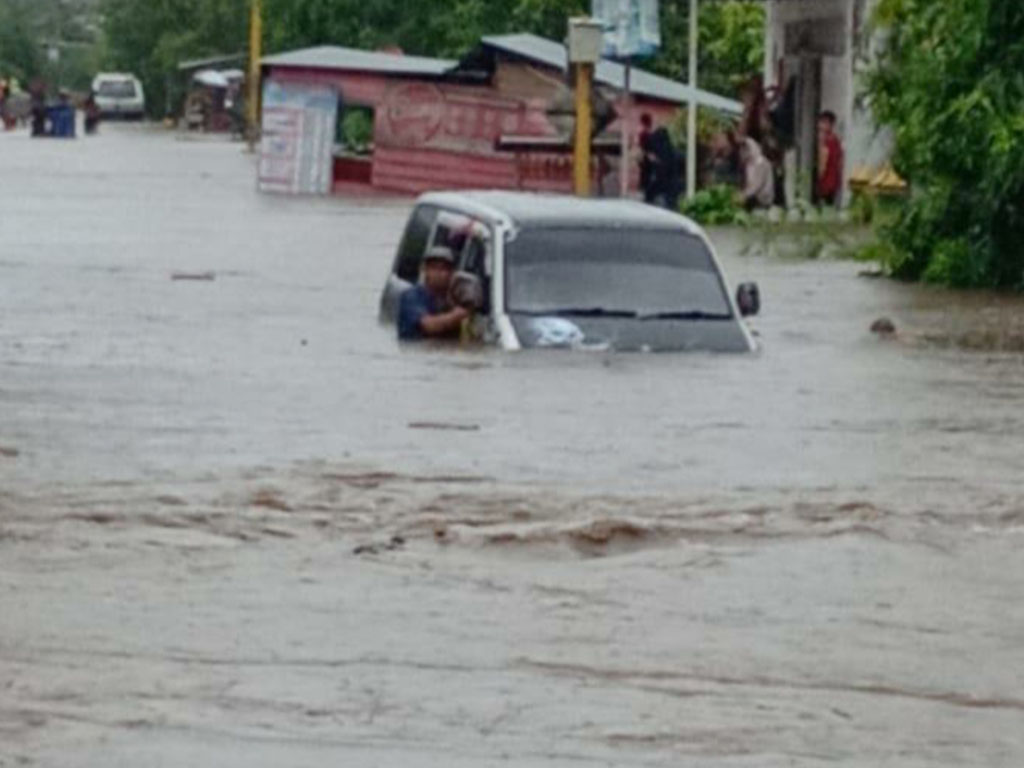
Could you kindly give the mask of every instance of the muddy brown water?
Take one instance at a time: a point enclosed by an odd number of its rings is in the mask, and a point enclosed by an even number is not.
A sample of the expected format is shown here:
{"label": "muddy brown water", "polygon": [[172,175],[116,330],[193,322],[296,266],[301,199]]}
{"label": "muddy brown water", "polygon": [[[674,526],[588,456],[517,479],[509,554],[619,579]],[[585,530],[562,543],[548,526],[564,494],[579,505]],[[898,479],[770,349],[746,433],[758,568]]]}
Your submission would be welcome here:
{"label": "muddy brown water", "polygon": [[[177,139],[142,127],[109,127],[95,140],[56,144],[0,135],[0,765],[698,766],[1018,766],[1024,763],[1024,559],[1024,357],[1015,349],[1024,309],[1019,299],[916,288],[858,277],[861,265],[745,256],[741,234],[714,233],[731,281],[758,280],[766,307],[754,326],[765,348],[757,357],[613,355],[402,349],[375,322],[376,302],[409,202],[270,199],[254,193],[254,160],[232,144]],[[868,328],[883,315],[899,328],[895,338],[880,340]]]}

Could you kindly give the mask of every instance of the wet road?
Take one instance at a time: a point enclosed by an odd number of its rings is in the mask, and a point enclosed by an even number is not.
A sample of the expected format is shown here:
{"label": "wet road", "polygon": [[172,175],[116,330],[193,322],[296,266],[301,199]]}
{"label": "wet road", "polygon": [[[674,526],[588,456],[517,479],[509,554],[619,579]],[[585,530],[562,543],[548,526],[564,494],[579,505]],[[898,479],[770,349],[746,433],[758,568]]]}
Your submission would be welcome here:
{"label": "wet road", "polygon": [[[1024,760],[1024,560],[1024,357],[1017,351],[1024,306],[1017,300],[961,296],[860,278],[858,264],[745,257],[737,235],[717,236],[731,280],[759,280],[766,310],[754,324],[766,349],[756,358],[403,350],[375,322],[376,301],[408,208],[407,201],[345,202],[258,197],[251,160],[235,146],[116,126],[95,140],[67,144],[0,138],[0,765],[140,765],[679,766],[1020,766]],[[882,314],[897,321],[899,338],[880,342],[867,329]]]}

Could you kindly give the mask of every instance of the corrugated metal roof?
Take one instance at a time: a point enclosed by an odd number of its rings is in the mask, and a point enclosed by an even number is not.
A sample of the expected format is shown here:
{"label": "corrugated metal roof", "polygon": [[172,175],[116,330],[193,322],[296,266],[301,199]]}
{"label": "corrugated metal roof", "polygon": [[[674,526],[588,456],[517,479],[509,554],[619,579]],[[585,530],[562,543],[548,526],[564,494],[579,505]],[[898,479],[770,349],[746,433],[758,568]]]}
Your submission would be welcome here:
{"label": "corrugated metal roof", "polygon": [[197,59],[188,60],[179,62],[178,67],[179,71],[186,71],[196,69],[201,69],[239,62],[243,62],[247,56],[243,53],[236,53],[232,54],[226,54]]}
{"label": "corrugated metal roof", "polygon": [[[568,52],[563,44],[531,34],[514,34],[501,36],[489,36],[482,39],[484,45],[564,71],[568,68]],[[690,86],[633,67],[631,74],[631,92],[679,104],[689,103],[692,91]],[[604,60],[597,65],[596,78],[600,83],[619,89],[624,88],[625,76],[625,66],[612,61]],[[743,110],[742,103],[697,88],[697,101],[700,105],[739,115]]]}
{"label": "corrugated metal roof", "polygon": [[404,75],[441,76],[456,65],[455,61],[370,51],[334,46],[320,46],[269,56],[262,59],[262,63],[267,66],[280,67],[362,71]]}

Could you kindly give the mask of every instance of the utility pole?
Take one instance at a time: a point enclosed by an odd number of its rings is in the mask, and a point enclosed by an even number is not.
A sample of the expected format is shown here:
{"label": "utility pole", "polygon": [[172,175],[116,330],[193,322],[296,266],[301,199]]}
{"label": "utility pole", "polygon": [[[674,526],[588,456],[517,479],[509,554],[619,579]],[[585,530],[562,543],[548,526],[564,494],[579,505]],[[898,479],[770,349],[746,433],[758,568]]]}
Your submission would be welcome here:
{"label": "utility pole", "polygon": [[580,197],[589,197],[591,192],[591,145],[592,123],[591,95],[594,70],[594,65],[587,63],[576,63],[576,82],[575,95],[576,117],[574,158],[574,193]]}
{"label": "utility pole", "polygon": [[591,193],[592,140],[593,126],[592,101],[593,82],[596,64],[600,59],[603,40],[603,29],[601,23],[585,17],[569,19],[569,62],[575,73],[575,103],[576,119],[574,149],[574,193],[581,197],[589,197]]}
{"label": "utility pole", "polygon": [[622,94],[622,113],[620,122],[621,126],[620,132],[621,136],[620,157],[620,194],[621,198],[628,198],[630,191],[630,178],[632,170],[631,143],[632,145],[631,132],[633,121],[633,102],[631,90],[632,60],[627,58],[624,67],[624,88]]}
{"label": "utility pole", "polygon": [[698,106],[697,97],[698,79],[699,5],[698,0],[690,0],[689,37],[689,84],[691,88],[691,94],[688,109],[687,144],[687,197],[692,198],[696,192],[697,170],[697,132]]}
{"label": "utility pole", "polygon": [[254,151],[259,136],[260,124],[261,74],[262,44],[262,0],[251,0],[249,31],[248,91],[246,103],[247,121],[247,132],[250,150]]}

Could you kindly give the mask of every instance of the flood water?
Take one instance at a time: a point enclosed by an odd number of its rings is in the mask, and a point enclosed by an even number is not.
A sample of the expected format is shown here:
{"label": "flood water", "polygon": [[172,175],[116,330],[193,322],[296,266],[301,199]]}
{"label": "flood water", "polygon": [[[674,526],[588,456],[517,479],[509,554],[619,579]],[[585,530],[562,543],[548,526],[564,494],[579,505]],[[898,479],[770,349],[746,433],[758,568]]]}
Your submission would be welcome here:
{"label": "flood water", "polygon": [[[404,350],[376,322],[376,304],[410,205],[408,200],[292,200],[256,194],[253,159],[231,143],[179,139],[155,129],[112,126],[94,140],[60,143],[0,134],[0,765],[153,766],[1008,766],[1024,765],[1024,356],[1019,352],[1024,302],[1006,297],[955,294],[860,277],[861,264],[745,255],[743,235],[715,233],[729,279],[759,281],[765,310],[752,324],[765,348],[758,356],[738,357],[429,349]],[[897,323],[897,338],[879,339],[868,328],[882,315]]]}

